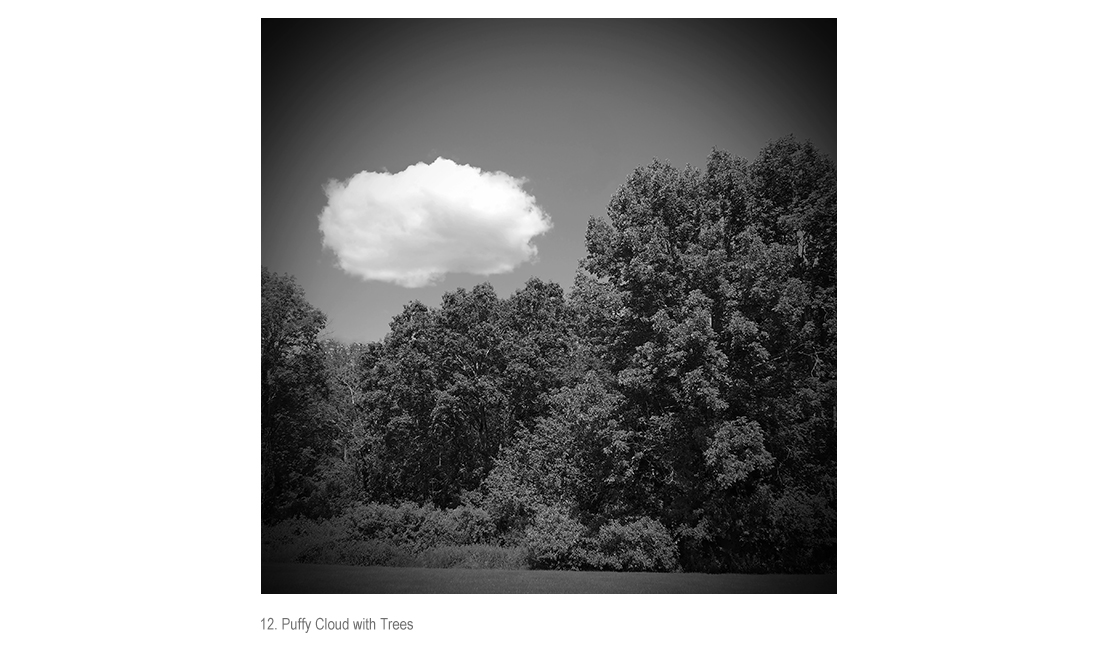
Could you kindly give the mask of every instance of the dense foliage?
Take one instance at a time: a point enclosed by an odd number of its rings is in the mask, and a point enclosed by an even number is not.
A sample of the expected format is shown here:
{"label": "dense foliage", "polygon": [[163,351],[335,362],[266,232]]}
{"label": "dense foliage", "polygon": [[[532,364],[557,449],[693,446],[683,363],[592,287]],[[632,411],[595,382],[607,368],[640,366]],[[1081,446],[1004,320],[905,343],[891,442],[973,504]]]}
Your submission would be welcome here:
{"label": "dense foliage", "polygon": [[605,217],[589,220],[584,257],[569,296],[557,284],[533,279],[509,298],[499,298],[488,283],[446,294],[438,309],[415,302],[406,305],[383,342],[347,345],[319,338],[325,317],[307,303],[291,278],[263,273],[263,518],[284,531],[297,515],[337,521],[339,531],[301,558],[366,563],[385,551],[420,565],[429,551],[435,564],[459,562],[471,546],[477,562],[517,556],[532,568],[629,570],[812,571],[835,569],[836,523],[836,197],[834,165],[809,144],[786,138],[770,144],[751,162],[714,150],[704,170],[655,163],[635,171],[610,200]]}

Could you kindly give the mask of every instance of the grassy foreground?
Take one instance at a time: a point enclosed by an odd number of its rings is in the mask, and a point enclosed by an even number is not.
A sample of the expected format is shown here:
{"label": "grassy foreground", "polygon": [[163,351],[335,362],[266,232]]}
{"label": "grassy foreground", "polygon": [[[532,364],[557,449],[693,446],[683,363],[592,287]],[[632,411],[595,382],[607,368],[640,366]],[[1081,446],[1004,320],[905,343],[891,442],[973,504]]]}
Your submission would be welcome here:
{"label": "grassy foreground", "polygon": [[836,575],[656,573],[592,572],[476,569],[439,569],[404,567],[358,566],[287,563],[262,563],[262,593],[509,593],[592,593],[597,594],[668,593],[836,593]]}

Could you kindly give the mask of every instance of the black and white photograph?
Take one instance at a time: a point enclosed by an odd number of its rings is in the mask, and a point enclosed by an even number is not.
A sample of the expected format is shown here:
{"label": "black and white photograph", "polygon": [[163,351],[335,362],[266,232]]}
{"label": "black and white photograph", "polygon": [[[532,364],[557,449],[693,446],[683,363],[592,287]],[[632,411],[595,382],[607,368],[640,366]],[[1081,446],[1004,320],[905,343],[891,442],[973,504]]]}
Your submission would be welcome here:
{"label": "black and white photograph", "polygon": [[836,19],[396,19],[262,20],[261,395],[261,491],[262,593],[600,593],[837,593]]}
{"label": "black and white photograph", "polygon": [[1089,646],[1091,398],[1091,158],[1090,21],[1079,3],[983,6],[976,3],[733,2],[622,3],[240,2],[8,3],[0,28],[4,331],[4,604],[0,644],[15,646],[697,646]]}

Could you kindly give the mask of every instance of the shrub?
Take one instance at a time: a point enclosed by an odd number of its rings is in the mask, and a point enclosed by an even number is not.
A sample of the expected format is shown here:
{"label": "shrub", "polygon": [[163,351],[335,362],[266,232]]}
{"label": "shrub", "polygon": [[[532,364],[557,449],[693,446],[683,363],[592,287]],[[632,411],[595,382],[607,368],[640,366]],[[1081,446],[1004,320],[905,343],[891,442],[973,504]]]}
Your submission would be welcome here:
{"label": "shrub", "polygon": [[377,565],[399,567],[412,567],[421,566],[421,562],[415,555],[404,548],[387,542],[372,540],[358,540],[343,538],[329,541],[310,547],[299,556],[298,561],[304,563],[349,565],[364,566]]}
{"label": "shrub", "polygon": [[527,525],[534,519],[536,511],[543,506],[542,499],[529,476],[524,473],[529,472],[528,464],[531,460],[523,450],[527,442],[522,442],[526,432],[520,432],[514,445],[502,449],[494,466],[484,483],[485,493],[482,498],[483,506],[489,514],[497,529],[503,532],[515,531],[522,533]]}
{"label": "shrub", "polygon": [[582,524],[570,517],[564,509],[556,506],[546,506],[539,509],[525,533],[525,544],[528,554],[528,565],[534,569],[579,569],[584,563],[579,547],[586,530]]}
{"label": "shrub", "polygon": [[430,546],[484,544],[495,536],[493,523],[488,513],[481,508],[462,505],[452,509],[430,511],[423,520],[421,536],[425,538]]}
{"label": "shrub", "polygon": [[339,517],[320,521],[297,517],[263,528],[263,562],[298,562],[359,565],[420,566],[426,561],[432,566],[449,566],[517,569],[528,568],[523,547],[502,548],[490,545],[500,539],[488,513],[480,507],[464,505],[451,509],[437,509],[432,506],[406,502],[396,506],[374,503],[358,503],[351,506]]}
{"label": "shrub", "polygon": [[295,517],[270,525],[262,525],[262,561],[267,562],[295,562],[301,554],[311,548],[324,543],[349,538],[352,528],[342,519],[326,520],[314,520],[302,517]]}
{"label": "shrub", "polygon": [[806,492],[800,489],[791,489],[774,502],[772,509],[772,521],[777,534],[779,565],[782,571],[797,572],[822,571],[826,568],[834,567],[836,515],[835,510],[819,495]]}
{"label": "shrub", "polygon": [[528,569],[526,549],[518,547],[501,547],[490,545],[462,545],[460,546],[441,546],[422,553],[421,559],[424,566],[434,568],[506,569]]}
{"label": "shrub", "polygon": [[721,549],[721,537],[716,535],[709,520],[705,518],[693,525],[683,525],[676,528],[677,546],[679,550],[679,557],[681,566],[684,571],[697,571],[720,572],[726,571],[725,556]]}
{"label": "shrub", "polygon": [[381,540],[403,547],[412,552],[420,552],[437,546],[467,544],[484,544],[495,538],[494,527],[488,514],[481,508],[463,505],[450,509],[436,509],[431,505],[422,506],[411,502],[404,502],[397,507],[374,503],[360,503],[350,507],[343,516],[354,537],[361,540]]}
{"label": "shrub", "polygon": [[667,529],[660,523],[647,517],[642,517],[627,523],[611,520],[600,527],[596,535],[589,538],[581,554],[587,566],[592,569],[619,571],[675,571],[679,569],[679,557],[676,545]]}

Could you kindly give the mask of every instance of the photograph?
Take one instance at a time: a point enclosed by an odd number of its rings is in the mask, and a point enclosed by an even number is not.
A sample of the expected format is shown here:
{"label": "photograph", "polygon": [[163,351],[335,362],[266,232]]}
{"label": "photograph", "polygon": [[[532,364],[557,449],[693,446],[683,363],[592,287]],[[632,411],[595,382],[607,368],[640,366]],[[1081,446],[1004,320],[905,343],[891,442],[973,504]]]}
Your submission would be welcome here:
{"label": "photograph", "polygon": [[262,594],[835,594],[837,570],[836,19],[262,19],[261,24],[261,432],[254,445],[260,468]]}
{"label": "photograph", "polygon": [[6,351],[7,618],[3,645],[227,646],[728,646],[1088,646],[1090,431],[1089,259],[1091,162],[1090,21],[1067,3],[1029,8],[964,4],[763,3],[362,3],[12,3],[3,25],[5,191]]}

